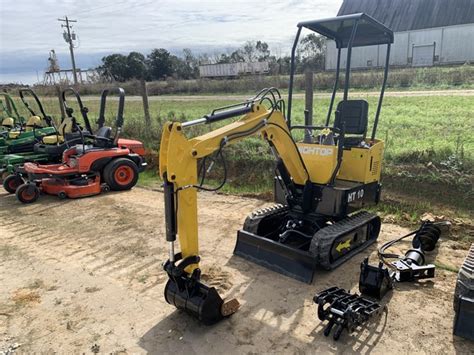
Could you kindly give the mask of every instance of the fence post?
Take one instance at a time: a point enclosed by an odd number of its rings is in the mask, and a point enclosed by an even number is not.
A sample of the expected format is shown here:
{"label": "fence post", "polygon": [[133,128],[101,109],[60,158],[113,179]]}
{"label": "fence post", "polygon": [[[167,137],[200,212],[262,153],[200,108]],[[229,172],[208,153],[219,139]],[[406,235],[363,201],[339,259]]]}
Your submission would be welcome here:
{"label": "fence post", "polygon": [[145,135],[146,137],[150,137],[151,129],[151,121],[149,109],[149,105],[148,98],[146,82],[143,78],[140,81],[141,91],[143,104],[145,123]]}
{"label": "fence post", "polygon": [[[313,71],[307,70],[305,73],[305,126],[309,126],[313,125]],[[312,143],[312,130],[309,129],[305,129],[305,133],[304,140],[305,143]]]}
{"label": "fence post", "polygon": [[61,115],[61,121],[66,117],[63,100],[62,101],[61,89],[60,85],[55,85],[56,92],[59,102],[60,109]]}

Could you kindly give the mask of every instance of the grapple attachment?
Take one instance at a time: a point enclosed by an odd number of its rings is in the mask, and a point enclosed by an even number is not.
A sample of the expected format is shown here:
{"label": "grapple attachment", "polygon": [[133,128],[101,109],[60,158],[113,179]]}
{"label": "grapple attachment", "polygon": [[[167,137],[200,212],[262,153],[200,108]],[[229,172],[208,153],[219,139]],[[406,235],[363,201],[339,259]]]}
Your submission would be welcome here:
{"label": "grapple attachment", "polygon": [[168,261],[163,265],[168,274],[169,279],[165,287],[165,299],[169,304],[173,305],[177,308],[183,310],[206,325],[211,325],[234,313],[240,307],[239,302],[235,299],[225,302],[220,296],[215,288],[206,286],[199,281],[200,275],[200,270],[196,268],[190,276],[184,269],[190,265],[199,262],[199,257],[196,256],[185,258],[176,266],[176,262],[182,259],[181,253],[175,255],[175,262]]}

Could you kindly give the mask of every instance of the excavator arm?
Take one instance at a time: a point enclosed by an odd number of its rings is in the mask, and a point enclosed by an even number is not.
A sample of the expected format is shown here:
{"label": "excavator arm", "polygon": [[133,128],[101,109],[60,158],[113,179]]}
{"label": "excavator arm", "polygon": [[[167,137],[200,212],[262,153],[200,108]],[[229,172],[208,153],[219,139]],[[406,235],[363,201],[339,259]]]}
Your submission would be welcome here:
{"label": "excavator arm", "polygon": [[[202,187],[198,185],[198,161],[214,154],[220,154],[224,147],[259,133],[269,144],[274,154],[280,159],[294,184],[305,185],[309,180],[309,175],[302,158],[288,128],[287,124],[276,100],[267,100],[272,103],[270,108],[266,107],[266,101],[261,99],[246,102],[239,107],[235,107],[222,111],[215,111],[209,115],[197,120],[183,123],[171,122],[164,125],[161,143],[159,161],[160,175],[164,182],[166,226],[166,238],[169,244],[169,259],[164,267],[170,277],[165,290],[165,297],[168,302],[192,314],[204,323],[211,324],[234,312],[238,307],[238,303],[232,302],[226,307],[216,290],[200,283],[197,202],[197,191]],[[207,124],[243,115],[241,118],[231,123],[194,138],[187,138],[185,134],[188,127],[199,124]],[[177,236],[179,239],[180,253],[175,254],[174,246]]]}

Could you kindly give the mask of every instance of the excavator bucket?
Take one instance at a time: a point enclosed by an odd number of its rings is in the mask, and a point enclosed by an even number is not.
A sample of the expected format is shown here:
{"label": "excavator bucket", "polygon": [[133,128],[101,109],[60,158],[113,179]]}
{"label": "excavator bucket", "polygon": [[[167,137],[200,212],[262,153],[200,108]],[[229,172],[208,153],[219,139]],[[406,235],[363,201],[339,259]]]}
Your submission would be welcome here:
{"label": "excavator bucket", "polygon": [[236,298],[226,302],[219,296],[217,290],[213,287],[209,287],[197,281],[192,286],[188,285],[184,287],[180,287],[179,283],[169,279],[165,287],[165,298],[167,302],[179,309],[183,310],[206,325],[211,325],[236,312],[240,305]]}
{"label": "excavator bucket", "polygon": [[[182,260],[181,252],[175,255],[175,261],[167,261],[164,266],[165,271],[168,273],[169,279],[165,287],[164,295],[167,302],[179,309],[183,310],[206,325],[211,325],[236,312],[240,306],[239,302],[235,299],[225,302],[220,296],[215,288],[206,286],[199,281],[200,273],[196,268],[194,273],[190,275],[184,271],[185,267],[191,263],[198,262],[200,257],[190,257]],[[176,265],[177,260],[182,262]]]}

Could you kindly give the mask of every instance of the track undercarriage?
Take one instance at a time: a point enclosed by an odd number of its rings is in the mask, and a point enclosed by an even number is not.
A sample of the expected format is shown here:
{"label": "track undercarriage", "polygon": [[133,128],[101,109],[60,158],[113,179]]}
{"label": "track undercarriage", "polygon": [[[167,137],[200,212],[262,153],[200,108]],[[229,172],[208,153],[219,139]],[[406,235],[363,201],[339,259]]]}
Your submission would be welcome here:
{"label": "track undercarriage", "polygon": [[313,273],[317,266],[327,270],[333,269],[346,261],[357,253],[365,249],[371,244],[375,242],[379,234],[381,222],[378,216],[364,211],[358,212],[341,219],[337,219],[315,214],[303,214],[293,210],[287,206],[279,204],[253,212],[246,220],[243,229],[238,232],[237,242],[234,253],[268,268],[286,275],[308,283],[312,283]]}

